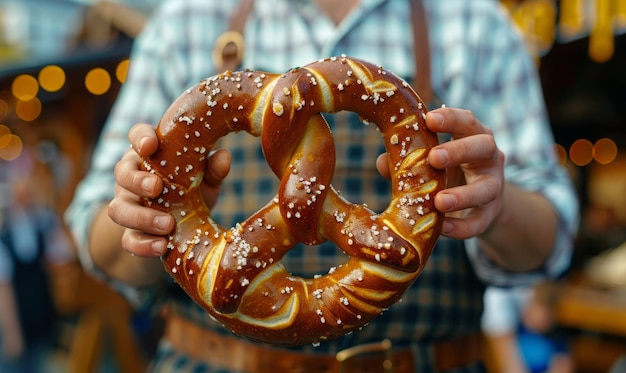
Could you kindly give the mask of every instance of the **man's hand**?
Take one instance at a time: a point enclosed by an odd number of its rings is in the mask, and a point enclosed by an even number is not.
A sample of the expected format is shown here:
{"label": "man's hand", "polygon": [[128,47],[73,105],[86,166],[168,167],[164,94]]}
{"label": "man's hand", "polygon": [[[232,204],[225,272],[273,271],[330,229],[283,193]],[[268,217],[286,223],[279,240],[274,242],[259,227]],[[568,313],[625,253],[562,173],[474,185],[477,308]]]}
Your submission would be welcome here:
{"label": "man's hand", "polygon": [[[442,230],[442,235],[457,239],[465,239],[483,234],[491,227],[501,212],[504,181],[504,155],[497,147],[491,130],[479,122],[470,111],[458,109],[443,108],[429,112],[426,117],[426,125],[433,131],[439,133],[447,133],[452,136],[452,140],[432,148],[427,159],[432,167],[446,170],[447,178],[447,188],[439,192],[435,198],[435,207],[446,214]],[[384,156],[377,159],[377,167],[382,174],[389,177],[389,170]]]}
{"label": "man's hand", "polygon": [[[124,249],[137,256],[159,256],[165,254],[167,241],[165,237],[174,227],[175,221],[171,215],[143,205],[143,198],[154,197],[161,193],[163,189],[163,183],[159,177],[140,168],[142,157],[147,157],[156,151],[158,144],[155,128],[146,124],[138,124],[131,129],[129,133],[130,148],[116,165],[114,172],[116,182],[115,189],[115,197],[109,204],[108,215],[116,223],[126,228],[122,237],[122,245]],[[227,175],[230,168],[231,156],[229,151],[219,150],[213,153],[209,159],[204,178],[203,195],[209,207],[215,204],[222,180]]]}

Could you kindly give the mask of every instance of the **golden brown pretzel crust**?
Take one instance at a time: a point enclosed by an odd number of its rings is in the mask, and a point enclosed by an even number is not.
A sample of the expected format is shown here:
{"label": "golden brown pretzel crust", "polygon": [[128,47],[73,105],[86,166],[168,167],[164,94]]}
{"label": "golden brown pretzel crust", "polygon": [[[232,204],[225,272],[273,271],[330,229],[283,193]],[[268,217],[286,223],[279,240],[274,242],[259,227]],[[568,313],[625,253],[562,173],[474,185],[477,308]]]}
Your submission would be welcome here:
{"label": "golden brown pretzel crust", "polygon": [[[162,257],[166,270],[194,300],[235,333],[257,341],[283,345],[313,344],[341,336],[366,324],[397,301],[421,272],[438,238],[443,215],[434,208],[434,194],[444,186],[444,172],[431,168],[426,160],[429,150],[437,144],[437,136],[425,127],[425,105],[408,84],[379,66],[342,56],[318,61],[280,75],[254,71],[228,72],[206,79],[180,96],[166,112],[157,129],[160,145],[155,154],[144,160],[144,168],[160,176],[166,185],[161,196],[145,202],[149,206],[172,213],[176,221],[176,228],[169,237],[169,252]],[[260,210],[233,228],[223,229],[211,217],[199,189],[209,152],[219,138],[233,131],[245,131],[261,138],[261,144],[268,164],[281,181],[276,197]],[[388,208],[379,214],[343,199],[331,185],[335,159],[333,137],[320,112],[334,113],[343,110],[357,112],[364,122],[376,124],[384,139],[391,172],[392,194]],[[350,256],[346,263],[319,277],[308,279],[290,275],[280,263],[282,256],[300,242],[311,245],[330,240]]]}

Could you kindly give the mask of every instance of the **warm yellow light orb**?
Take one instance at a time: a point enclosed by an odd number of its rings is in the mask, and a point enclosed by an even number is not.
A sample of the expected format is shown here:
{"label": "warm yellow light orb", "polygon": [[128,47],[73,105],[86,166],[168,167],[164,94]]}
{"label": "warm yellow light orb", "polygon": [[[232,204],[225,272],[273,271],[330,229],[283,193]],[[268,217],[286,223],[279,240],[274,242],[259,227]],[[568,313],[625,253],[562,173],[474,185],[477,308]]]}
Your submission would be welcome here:
{"label": "warm yellow light orb", "polygon": [[130,59],[125,59],[118,64],[116,70],[116,76],[118,80],[120,83],[124,83],[126,79],[127,74],[130,61],[128,60]]}
{"label": "warm yellow light orb", "polygon": [[585,166],[589,164],[593,159],[593,145],[590,140],[584,139],[577,140],[570,146],[569,155],[572,162],[573,163],[578,166]]}
{"label": "warm yellow light orb", "polygon": [[10,107],[9,109],[9,105],[4,99],[0,98],[0,121],[2,121],[6,119],[9,113]]}
{"label": "warm yellow light orb", "polygon": [[32,121],[38,118],[40,114],[42,109],[42,105],[39,99],[35,97],[27,101],[17,101],[15,109],[17,116],[21,119],[25,121]]}
{"label": "warm yellow light orb", "polygon": [[85,78],[85,86],[89,92],[95,95],[102,95],[108,91],[111,85],[111,78],[108,72],[101,68],[94,68],[88,72]]}
{"label": "warm yellow light orb", "polygon": [[594,144],[593,151],[593,156],[596,161],[601,164],[609,164],[613,162],[617,157],[618,152],[618,148],[615,142],[608,138],[604,138],[599,140]]}
{"label": "warm yellow light orb", "polygon": [[7,161],[11,161],[19,157],[22,152],[23,147],[23,143],[20,137],[14,134],[6,134],[0,138],[0,158]]}
{"label": "warm yellow light orb", "polygon": [[[6,146],[10,138],[5,136],[10,134],[12,133],[11,129],[10,129],[5,125],[0,124],[0,148]],[[3,141],[5,142],[7,143],[3,143]]]}
{"label": "warm yellow light orb", "polygon": [[37,81],[33,76],[26,74],[21,74],[16,77],[13,81],[11,90],[14,97],[19,100],[23,100],[27,101],[33,98],[37,95],[39,89],[39,85]]}
{"label": "warm yellow light orb", "polygon": [[567,161],[567,152],[565,148],[561,145],[559,144],[555,144],[555,148],[559,162],[561,165],[565,165]]}
{"label": "warm yellow light orb", "polygon": [[50,65],[43,68],[39,73],[38,79],[41,87],[45,90],[49,92],[55,92],[60,90],[64,85],[66,80],[66,76],[64,71],[61,67],[54,65]]}

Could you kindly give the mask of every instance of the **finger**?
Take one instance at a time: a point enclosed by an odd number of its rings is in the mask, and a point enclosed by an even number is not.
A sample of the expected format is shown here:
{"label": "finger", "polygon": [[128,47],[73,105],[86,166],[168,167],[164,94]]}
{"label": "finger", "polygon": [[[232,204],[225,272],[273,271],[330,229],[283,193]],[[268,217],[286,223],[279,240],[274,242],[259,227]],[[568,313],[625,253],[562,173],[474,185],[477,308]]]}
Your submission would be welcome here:
{"label": "finger", "polygon": [[156,151],[158,144],[158,140],[155,129],[154,127],[148,124],[136,124],[129,130],[128,138],[132,147],[139,155],[143,157],[148,156],[152,154]]}
{"label": "finger", "polygon": [[479,236],[485,232],[489,228],[489,224],[492,220],[490,210],[477,208],[466,216],[459,218],[446,216],[441,233],[444,236],[454,239],[463,240]]}
{"label": "finger", "polygon": [[137,204],[137,202],[128,198],[116,196],[109,204],[108,209],[108,215],[114,222],[124,227],[155,235],[165,235],[172,231],[175,223],[173,217],[167,213]]}
{"label": "finger", "polygon": [[144,257],[151,257],[164,255],[167,249],[167,239],[162,236],[156,236],[147,234],[137,230],[126,229],[122,237],[122,247],[133,255]]}
{"label": "finger", "polygon": [[388,179],[391,177],[390,170],[388,162],[388,157],[386,153],[384,153],[379,155],[376,161],[376,166],[380,174],[384,177]]}
{"label": "finger", "polygon": [[479,121],[475,117],[471,111],[463,109],[451,108],[439,108],[427,113],[426,118],[426,124],[432,131],[451,134],[453,138],[457,139],[478,134],[492,134],[491,129],[485,126]]}
{"label": "finger", "polygon": [[473,136],[456,139],[436,146],[429,152],[428,161],[433,167],[441,169],[479,162],[494,160],[498,155],[498,149],[493,136],[489,134],[478,134]]}
{"label": "finger", "polygon": [[472,183],[464,185],[446,189],[438,193],[435,197],[435,206],[439,211],[446,212],[458,211],[470,208],[481,207],[495,201],[501,193],[501,184],[497,178],[488,174],[484,174],[475,177]]}
{"label": "finger", "polygon": [[129,202],[132,201],[136,203],[137,204],[141,204],[142,199],[143,198],[133,193],[116,183],[114,189],[114,194],[115,198],[119,198]]}
{"label": "finger", "polygon": [[226,149],[218,149],[211,154],[208,160],[207,170],[204,177],[205,182],[210,186],[213,187],[219,186],[223,180],[228,174],[230,170],[230,166],[232,161],[232,155],[230,151]]}
{"label": "finger", "polygon": [[162,181],[158,176],[146,171],[138,169],[141,160],[137,154],[130,149],[115,166],[114,169],[114,176],[118,185],[139,196],[146,197],[153,197],[162,191],[163,187]]}

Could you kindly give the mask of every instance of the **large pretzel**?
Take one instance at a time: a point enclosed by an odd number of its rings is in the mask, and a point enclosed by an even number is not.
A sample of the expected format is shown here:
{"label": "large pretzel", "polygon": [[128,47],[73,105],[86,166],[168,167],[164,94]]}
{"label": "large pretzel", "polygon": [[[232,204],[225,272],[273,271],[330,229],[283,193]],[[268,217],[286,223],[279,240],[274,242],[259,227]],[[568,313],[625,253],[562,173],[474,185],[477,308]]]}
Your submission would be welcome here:
{"label": "large pretzel", "polygon": [[[426,106],[408,84],[379,66],[346,57],[323,59],[280,75],[254,71],[226,72],[207,79],[182,94],[166,112],[157,129],[160,144],[155,154],[144,160],[144,167],[162,178],[165,186],[162,194],[145,204],[172,214],[176,221],[176,228],[169,237],[169,251],[163,258],[165,268],[187,293],[214,317],[237,334],[259,341],[283,345],[314,344],[343,335],[366,324],[397,301],[421,272],[439,235],[443,216],[433,207],[434,194],[444,185],[443,173],[430,167],[426,159],[429,149],[437,144],[437,137],[425,125]],[[233,131],[245,131],[260,138],[266,161],[281,181],[276,197],[246,220],[229,229],[222,228],[211,217],[200,191],[208,155],[217,140]],[[341,197],[331,184],[335,159],[333,136],[320,112],[334,113],[343,110],[356,112],[365,123],[375,123],[384,138],[391,173],[392,193],[388,208],[378,215],[362,205],[355,205]],[[279,262],[284,254],[300,242],[310,245],[318,244],[329,239],[351,257],[345,263],[314,279],[292,276]]]}

